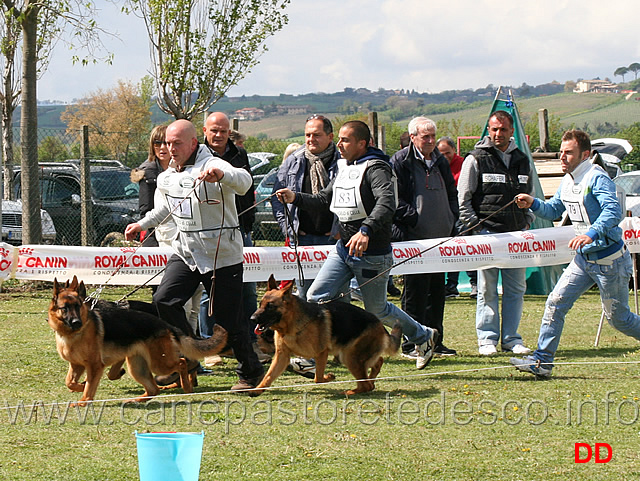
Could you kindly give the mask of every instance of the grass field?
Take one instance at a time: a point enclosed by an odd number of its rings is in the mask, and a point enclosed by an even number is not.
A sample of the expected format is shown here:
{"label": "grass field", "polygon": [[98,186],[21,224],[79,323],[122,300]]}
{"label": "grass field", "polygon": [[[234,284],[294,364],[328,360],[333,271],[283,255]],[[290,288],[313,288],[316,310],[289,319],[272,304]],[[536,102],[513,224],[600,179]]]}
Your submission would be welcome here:
{"label": "grass field", "polygon": [[[287,372],[278,379],[274,389],[254,399],[224,392],[235,382],[234,363],[230,359],[210,377],[200,377],[195,396],[183,396],[180,390],[168,391],[146,405],[125,405],[120,400],[138,395],[143,391],[128,375],[115,382],[102,379],[97,398],[110,401],[96,403],[89,409],[68,407],[68,403],[80,397],[64,388],[65,363],[57,355],[54,337],[45,320],[50,290],[6,291],[0,295],[2,303],[0,341],[2,385],[0,389],[0,480],[138,480],[135,431],[206,432],[200,480],[359,480],[363,478],[397,480],[583,480],[640,479],[639,356],[637,342],[605,326],[599,348],[592,347],[600,310],[597,292],[587,293],[569,314],[552,380],[538,381],[509,367],[507,353],[486,359],[477,354],[474,325],[475,301],[466,296],[446,301],[445,344],[458,350],[457,357],[436,359],[422,372],[398,356],[385,361],[375,392],[347,399],[339,392],[354,382],[341,365],[330,366],[340,383],[315,387],[312,382]],[[545,298],[527,295],[520,332],[528,345],[534,346]],[[574,464],[574,447],[576,443],[610,443],[614,456],[609,463]],[[105,296],[119,298],[124,290],[111,288]],[[148,291],[139,296],[148,299]]]}

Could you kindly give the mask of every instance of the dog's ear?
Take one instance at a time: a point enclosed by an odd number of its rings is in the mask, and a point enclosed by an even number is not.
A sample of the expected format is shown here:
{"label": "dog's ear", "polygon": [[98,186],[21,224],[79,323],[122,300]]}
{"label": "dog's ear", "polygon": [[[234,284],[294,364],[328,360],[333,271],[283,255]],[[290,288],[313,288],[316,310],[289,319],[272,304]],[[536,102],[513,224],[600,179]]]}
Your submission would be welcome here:
{"label": "dog's ear", "polygon": [[68,287],[72,290],[77,290],[78,283],[78,279],[76,275],[74,275],[74,276],[71,283]]}
{"label": "dog's ear", "polygon": [[57,281],[57,278],[54,278],[53,293],[53,298],[55,299],[60,291],[61,289],[60,285]]}
{"label": "dog's ear", "polygon": [[[76,291],[77,291],[79,296],[83,301],[86,297],[86,288],[84,284],[84,281],[81,281],[77,287]],[[74,279],[77,283],[77,280],[74,275]]]}
{"label": "dog's ear", "polygon": [[277,288],[277,283],[273,274],[271,274],[268,280],[268,284],[267,286],[268,290],[276,290]]}

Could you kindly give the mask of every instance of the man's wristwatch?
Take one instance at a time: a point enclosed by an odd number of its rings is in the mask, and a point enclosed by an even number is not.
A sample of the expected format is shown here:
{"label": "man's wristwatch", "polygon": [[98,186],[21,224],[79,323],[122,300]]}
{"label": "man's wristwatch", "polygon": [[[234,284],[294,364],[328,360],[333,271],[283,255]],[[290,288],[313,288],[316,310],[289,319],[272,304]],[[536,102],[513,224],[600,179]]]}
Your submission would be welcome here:
{"label": "man's wristwatch", "polygon": [[360,228],[359,233],[362,235],[366,237],[370,236],[369,235],[366,230],[361,229]]}

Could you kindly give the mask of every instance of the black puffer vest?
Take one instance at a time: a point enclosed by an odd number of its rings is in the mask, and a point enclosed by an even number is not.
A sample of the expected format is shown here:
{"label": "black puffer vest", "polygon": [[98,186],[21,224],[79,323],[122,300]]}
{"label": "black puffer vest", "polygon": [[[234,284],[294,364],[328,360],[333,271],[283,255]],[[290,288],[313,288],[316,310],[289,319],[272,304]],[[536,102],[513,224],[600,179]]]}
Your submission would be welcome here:
{"label": "black puffer vest", "polygon": [[[531,180],[529,159],[520,150],[516,149],[511,152],[510,165],[508,169],[493,146],[487,149],[483,148],[476,149],[469,153],[477,160],[479,174],[477,188],[472,198],[472,207],[480,219],[486,218],[510,202],[517,194],[528,193]],[[514,203],[484,222],[482,226],[496,232],[505,232],[521,230],[525,228],[527,224],[525,210],[520,208]]]}

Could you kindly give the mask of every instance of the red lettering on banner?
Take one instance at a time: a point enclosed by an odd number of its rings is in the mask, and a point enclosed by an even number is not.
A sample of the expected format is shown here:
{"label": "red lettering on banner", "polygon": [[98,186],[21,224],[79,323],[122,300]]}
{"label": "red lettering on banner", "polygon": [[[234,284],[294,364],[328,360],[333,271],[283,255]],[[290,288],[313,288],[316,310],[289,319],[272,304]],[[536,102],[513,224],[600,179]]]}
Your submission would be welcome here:
{"label": "red lettering on banner", "polygon": [[409,247],[402,249],[396,247],[393,251],[393,255],[397,258],[401,259],[414,257],[421,257],[421,249],[413,247]]}
{"label": "red lettering on banner", "polygon": [[254,252],[245,252],[243,255],[244,262],[250,264],[257,264],[261,263],[259,254]]}
{"label": "red lettering on banner", "polygon": [[626,241],[627,240],[634,238],[636,239],[640,237],[640,230],[630,229],[625,229],[623,232],[623,237]]}
{"label": "red lettering on banner", "polygon": [[126,256],[98,256],[94,258],[95,268],[108,268],[127,267],[131,267],[126,262]]}
{"label": "red lettering on banner", "polygon": [[314,251],[314,260],[317,261],[324,261],[327,259],[327,255],[324,252],[320,251]]}
{"label": "red lettering on banner", "polygon": [[3,260],[0,260],[0,271],[3,271],[7,269],[11,266],[11,262],[5,259],[1,259]]}
{"label": "red lettering on banner", "polygon": [[455,256],[478,255],[492,255],[492,246],[489,244],[482,244],[472,245],[468,244],[466,245],[446,246],[442,246],[439,248],[441,256],[450,257]]}
{"label": "red lettering on banner", "polygon": [[68,259],[64,257],[47,257],[43,259],[39,257],[33,257],[25,259],[25,266],[31,268],[68,268]]}
{"label": "red lettering on banner", "polygon": [[544,252],[551,251],[556,249],[556,242],[553,240],[546,240],[548,241],[520,242],[512,242],[508,243],[508,253],[521,253],[540,252]]}

